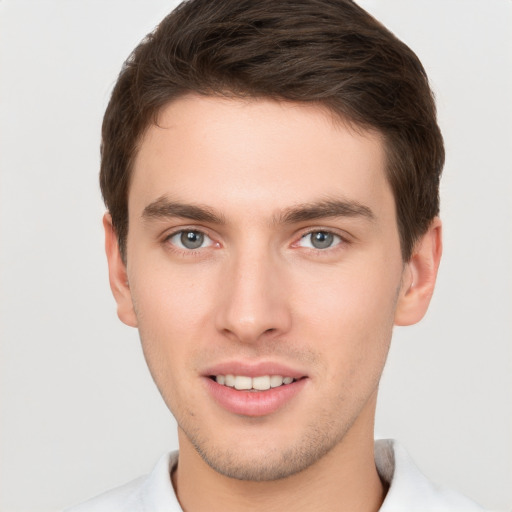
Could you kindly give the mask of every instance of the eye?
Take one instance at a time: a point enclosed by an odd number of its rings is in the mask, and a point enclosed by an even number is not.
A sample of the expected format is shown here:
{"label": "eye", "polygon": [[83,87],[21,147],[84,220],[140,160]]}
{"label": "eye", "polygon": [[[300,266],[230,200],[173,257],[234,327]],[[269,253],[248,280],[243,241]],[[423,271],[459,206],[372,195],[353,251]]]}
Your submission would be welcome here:
{"label": "eye", "polygon": [[298,246],[316,249],[327,249],[339,244],[342,240],[341,237],[330,232],[326,231],[313,231],[302,236],[300,240]]}
{"label": "eye", "polygon": [[171,235],[167,240],[172,244],[181,249],[193,250],[213,245],[214,242],[204,233],[196,230],[181,230]]}

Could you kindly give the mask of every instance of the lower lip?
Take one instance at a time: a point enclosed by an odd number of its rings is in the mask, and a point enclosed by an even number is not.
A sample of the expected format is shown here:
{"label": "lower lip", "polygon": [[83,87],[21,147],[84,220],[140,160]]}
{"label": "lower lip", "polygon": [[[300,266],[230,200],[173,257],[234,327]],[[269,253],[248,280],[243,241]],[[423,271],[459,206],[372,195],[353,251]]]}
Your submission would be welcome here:
{"label": "lower lip", "polygon": [[263,391],[249,391],[239,390],[219,384],[211,378],[205,378],[205,383],[209,392],[220,406],[229,412],[240,415],[256,417],[268,415],[273,413],[287,404],[303,389],[307,379],[303,378],[289,384]]}

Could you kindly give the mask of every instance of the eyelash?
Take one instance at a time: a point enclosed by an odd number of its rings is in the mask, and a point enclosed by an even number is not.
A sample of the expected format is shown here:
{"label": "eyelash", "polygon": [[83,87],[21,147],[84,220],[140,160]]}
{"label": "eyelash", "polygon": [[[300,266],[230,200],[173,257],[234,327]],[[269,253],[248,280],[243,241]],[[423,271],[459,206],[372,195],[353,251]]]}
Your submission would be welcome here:
{"label": "eyelash", "polygon": [[[192,228],[186,228],[186,227],[174,231],[163,238],[163,243],[170,247],[174,251],[187,256],[199,255],[201,250],[207,248],[217,245],[219,245],[206,231],[202,229]],[[195,233],[203,236],[208,238],[212,243],[205,247],[199,247],[194,249],[190,249],[185,247],[181,247],[176,244],[170,241],[175,237],[186,233]]]}
{"label": "eyelash", "polygon": [[[352,243],[351,239],[347,234],[342,234],[338,231],[330,228],[312,228],[302,233],[297,241],[292,244],[293,247],[301,248],[313,256],[319,258],[332,256]],[[305,247],[300,245],[301,241],[310,235],[315,233],[322,233],[327,235],[331,235],[335,238],[331,246],[323,248],[313,247]]]}
{"label": "eyelash", "polygon": [[[170,247],[173,251],[185,256],[200,256],[201,250],[216,246],[220,248],[220,243],[215,241],[204,229],[192,228],[185,227],[174,231],[163,238],[163,243]],[[305,247],[301,247],[304,249],[319,256],[324,254],[328,254],[342,246],[347,245],[351,243],[348,237],[342,235],[334,230],[325,228],[313,228],[305,232],[301,233],[297,240],[290,245],[293,247],[300,247],[300,242],[310,235],[317,233],[323,233],[327,235],[332,235],[338,241],[333,245],[325,248]],[[185,233],[196,233],[208,238],[212,242],[208,246],[191,249],[181,247],[171,242],[172,238]]]}
{"label": "eyelash", "polygon": [[330,250],[334,250],[341,245],[348,244],[349,242],[346,237],[344,237],[338,233],[330,229],[314,228],[302,234],[297,242],[292,245],[297,245],[303,240],[307,237],[316,233],[320,233],[330,235],[335,239],[332,246],[327,247],[322,249],[313,247],[303,247],[317,253],[322,253],[327,252]]}

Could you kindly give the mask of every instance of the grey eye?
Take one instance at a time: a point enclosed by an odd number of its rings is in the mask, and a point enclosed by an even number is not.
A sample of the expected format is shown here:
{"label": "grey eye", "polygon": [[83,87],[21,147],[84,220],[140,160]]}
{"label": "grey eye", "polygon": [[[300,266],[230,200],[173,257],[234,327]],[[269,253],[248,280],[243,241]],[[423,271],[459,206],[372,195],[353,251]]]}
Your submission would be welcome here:
{"label": "grey eye", "polygon": [[204,233],[200,231],[194,230],[183,230],[176,232],[168,238],[168,242],[177,247],[181,249],[193,250],[206,247],[213,245],[213,241]]}
{"label": "grey eye", "polygon": [[301,246],[310,248],[319,249],[327,249],[341,242],[341,238],[337,235],[326,231],[313,231],[303,236],[300,243]]}
{"label": "grey eye", "polygon": [[202,246],[204,242],[204,234],[197,231],[182,231],[180,237],[180,241],[183,246],[188,249],[196,249]]}
{"label": "grey eye", "polygon": [[311,243],[315,248],[320,249],[324,249],[329,247],[332,245],[334,238],[333,234],[325,232],[315,232],[311,234]]}

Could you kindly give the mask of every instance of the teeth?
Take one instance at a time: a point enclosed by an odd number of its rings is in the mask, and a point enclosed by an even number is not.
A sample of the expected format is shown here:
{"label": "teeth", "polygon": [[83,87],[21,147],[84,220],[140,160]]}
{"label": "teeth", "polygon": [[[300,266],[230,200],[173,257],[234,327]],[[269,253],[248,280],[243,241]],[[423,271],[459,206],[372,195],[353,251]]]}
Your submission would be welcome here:
{"label": "teeth", "polygon": [[270,389],[271,385],[270,384],[270,379],[272,379],[268,376],[261,376],[257,377],[252,378],[252,388],[258,390],[266,390]]}
{"label": "teeth", "polygon": [[270,375],[258,376],[253,378],[246,376],[237,376],[230,374],[225,375],[217,375],[215,379],[217,383],[229,387],[233,387],[238,390],[255,390],[262,391],[277,387],[284,385],[290,384],[295,380],[291,377],[284,377],[277,375],[268,376]]}
{"label": "teeth", "polygon": [[234,384],[235,389],[240,390],[248,390],[252,388],[252,378],[244,376],[236,376],[235,379],[235,386]]}
{"label": "teeth", "polygon": [[283,377],[282,377],[278,375],[275,375],[270,377],[270,387],[272,387],[272,388],[281,386],[283,383]]}

